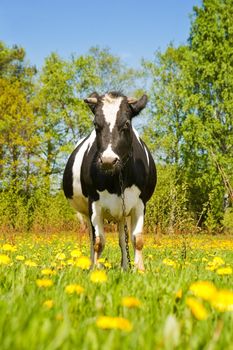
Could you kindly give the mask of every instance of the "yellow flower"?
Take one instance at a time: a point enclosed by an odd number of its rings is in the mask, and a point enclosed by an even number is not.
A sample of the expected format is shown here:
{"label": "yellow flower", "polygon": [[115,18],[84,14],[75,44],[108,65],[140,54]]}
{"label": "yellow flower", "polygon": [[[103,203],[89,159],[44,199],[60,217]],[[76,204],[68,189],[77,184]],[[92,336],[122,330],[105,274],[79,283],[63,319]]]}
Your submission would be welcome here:
{"label": "yellow flower", "polygon": [[26,266],[33,267],[37,267],[37,263],[31,260],[26,260],[25,263]]}
{"label": "yellow flower", "polygon": [[56,275],[56,271],[53,270],[48,268],[44,268],[46,269],[42,269],[41,272],[42,275]]}
{"label": "yellow flower", "polygon": [[175,267],[177,266],[176,261],[175,263],[172,259],[166,258],[165,259],[164,258],[162,262],[164,262],[162,263],[168,266]]}
{"label": "yellow flower", "polygon": [[75,265],[78,267],[79,267],[84,270],[87,269],[89,269],[91,265],[91,262],[89,258],[85,256],[81,256],[80,259],[79,257]]}
{"label": "yellow flower", "polygon": [[213,271],[217,269],[221,266],[225,264],[224,260],[220,257],[214,257],[213,261],[211,261],[209,262],[207,268],[206,266],[206,270],[208,270]]}
{"label": "yellow flower", "polygon": [[65,260],[66,259],[66,255],[63,253],[58,253],[55,258],[58,260]]}
{"label": "yellow flower", "polygon": [[98,328],[105,329],[118,329],[123,331],[130,332],[132,329],[133,328],[131,322],[128,320],[122,317],[113,317],[105,316],[101,316],[97,319],[96,323]]}
{"label": "yellow flower", "polygon": [[73,258],[77,258],[81,256],[81,251],[79,249],[75,249],[71,251],[71,255]]}
{"label": "yellow flower", "polygon": [[7,265],[11,263],[11,259],[9,258],[10,257],[4,254],[0,254],[0,266],[2,264],[3,265]]}
{"label": "yellow flower", "polygon": [[51,309],[54,305],[54,301],[52,300],[46,300],[45,302],[44,300],[43,306],[48,309]]}
{"label": "yellow flower", "polygon": [[65,292],[68,294],[82,294],[84,292],[84,288],[77,284],[69,284],[71,285],[67,285],[65,288]]}
{"label": "yellow flower", "polygon": [[186,300],[186,304],[190,309],[194,317],[199,320],[203,320],[207,319],[208,315],[208,313],[203,304],[194,298],[190,297],[189,296]]}
{"label": "yellow flower", "polygon": [[37,279],[36,282],[37,286],[41,288],[51,287],[53,285],[53,281],[50,279]]}
{"label": "yellow flower", "polygon": [[2,248],[3,251],[7,251],[14,252],[16,251],[16,247],[10,244],[4,244]]}
{"label": "yellow flower", "polygon": [[175,297],[175,299],[178,300],[182,298],[183,292],[181,288],[176,292]]}
{"label": "yellow flower", "polygon": [[123,297],[121,301],[121,305],[129,308],[137,308],[141,306],[141,301],[138,299],[134,297],[128,296],[130,297]]}
{"label": "yellow flower", "polygon": [[90,275],[90,280],[94,283],[103,283],[107,281],[107,275],[105,271],[97,270],[98,271],[93,271]]}
{"label": "yellow flower", "polygon": [[218,275],[228,275],[232,274],[232,269],[229,265],[228,267],[223,267],[216,270],[218,271],[216,271]]}
{"label": "yellow flower", "polygon": [[200,281],[192,283],[189,289],[194,295],[201,298],[205,300],[211,300],[217,291],[217,290],[213,283],[212,283],[208,281]]}
{"label": "yellow flower", "polygon": [[216,294],[214,299],[211,301],[211,305],[216,309],[221,312],[229,311],[233,311],[233,292],[228,290],[219,290]]}
{"label": "yellow flower", "polygon": [[25,259],[26,258],[22,255],[17,255],[16,258],[16,260],[20,261],[24,261]]}

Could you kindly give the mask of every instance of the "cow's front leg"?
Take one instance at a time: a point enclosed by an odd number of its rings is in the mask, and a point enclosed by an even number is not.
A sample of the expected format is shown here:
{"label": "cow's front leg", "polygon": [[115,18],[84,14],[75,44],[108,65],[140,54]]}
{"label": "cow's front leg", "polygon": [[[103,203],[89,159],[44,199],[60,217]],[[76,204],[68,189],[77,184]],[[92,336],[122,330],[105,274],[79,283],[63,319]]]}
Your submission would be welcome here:
{"label": "cow's front leg", "polygon": [[91,256],[93,265],[96,265],[98,260],[100,257],[105,245],[104,231],[103,222],[103,218],[101,206],[100,207],[99,201],[94,201],[90,203],[90,216],[91,228],[92,240],[93,248],[94,252],[93,257]]}
{"label": "cow's front leg", "polygon": [[144,216],[144,205],[141,199],[140,199],[137,206],[134,209],[131,216],[132,220],[132,240],[134,248],[135,256],[135,267],[139,270],[144,271],[144,266],[142,253],[143,243],[143,236]]}
{"label": "cow's front leg", "polygon": [[[121,260],[121,267],[125,270],[129,269],[128,268],[128,262],[126,249],[125,232],[124,225],[125,227],[125,221],[123,218],[118,224],[119,239],[119,243],[121,250],[122,257]],[[127,217],[126,219],[127,221],[127,223],[128,235],[130,231],[130,226],[131,222],[130,221],[130,217]]]}

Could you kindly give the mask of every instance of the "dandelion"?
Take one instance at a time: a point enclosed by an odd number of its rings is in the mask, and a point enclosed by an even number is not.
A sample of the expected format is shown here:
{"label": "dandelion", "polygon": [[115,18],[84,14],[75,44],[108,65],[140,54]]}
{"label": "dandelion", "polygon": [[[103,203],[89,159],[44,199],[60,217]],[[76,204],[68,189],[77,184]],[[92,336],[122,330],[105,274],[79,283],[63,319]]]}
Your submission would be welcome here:
{"label": "dandelion", "polygon": [[16,258],[16,260],[20,261],[24,261],[25,259],[26,258],[22,255],[17,255]]}
{"label": "dandelion", "polygon": [[207,319],[208,315],[208,313],[203,304],[194,298],[190,297],[189,296],[186,300],[186,304],[190,309],[194,317],[199,320],[203,320]]}
{"label": "dandelion", "polygon": [[10,257],[4,254],[0,254],[0,265],[7,265],[11,263],[11,259],[9,258]]}
{"label": "dandelion", "polygon": [[217,310],[221,312],[229,311],[233,311],[233,292],[228,290],[219,290],[216,294],[214,299],[211,301],[211,305]]}
{"label": "dandelion", "polygon": [[96,283],[103,283],[107,281],[107,275],[105,271],[93,271],[90,276],[90,278],[91,282]]}
{"label": "dandelion", "polygon": [[128,296],[130,297],[123,297],[121,301],[121,305],[126,307],[129,308],[137,308],[141,306],[141,301],[138,299],[134,297]]}
{"label": "dandelion", "polygon": [[44,301],[43,306],[48,309],[51,309],[54,305],[54,301],[50,299],[51,300],[48,300]]}
{"label": "dandelion", "polygon": [[216,294],[217,290],[213,283],[212,283],[208,281],[200,281],[192,283],[189,289],[196,297],[199,297],[207,301],[212,299],[215,294]]}
{"label": "dandelion", "polygon": [[2,246],[2,250],[4,251],[15,252],[16,251],[16,247],[10,244],[5,244]]}
{"label": "dandelion", "polygon": [[164,262],[162,263],[168,266],[175,267],[177,266],[176,261],[175,263],[172,259],[166,258],[165,259],[164,258],[162,262]]}
{"label": "dandelion", "polygon": [[224,260],[220,257],[214,257],[213,261],[211,261],[209,262],[207,268],[206,266],[206,270],[213,271],[217,269],[221,266],[225,264]]}
{"label": "dandelion", "polygon": [[122,317],[113,317],[105,316],[101,316],[97,319],[96,323],[97,327],[103,329],[118,329],[126,332],[130,332],[133,328],[133,327],[130,321]]}
{"label": "dandelion", "polygon": [[219,275],[228,275],[232,274],[232,269],[229,265],[228,267],[224,267],[217,269],[216,273]]}
{"label": "dandelion", "polygon": [[84,270],[87,269],[89,269],[91,265],[91,262],[89,258],[85,256],[81,256],[80,259],[79,257],[75,265],[78,267],[79,267]]}
{"label": "dandelion", "polygon": [[41,270],[41,274],[47,276],[52,275],[56,275],[56,271],[53,270],[49,268],[46,268]]}
{"label": "dandelion", "polygon": [[81,251],[79,249],[75,249],[71,251],[71,257],[75,258],[79,258],[81,255]]}
{"label": "dandelion", "polygon": [[66,255],[63,253],[58,253],[55,258],[58,260],[62,260],[61,261],[66,259]]}
{"label": "dandelion", "polygon": [[41,288],[45,288],[50,287],[53,285],[53,281],[50,279],[37,279],[36,282],[37,286]]}
{"label": "dandelion", "polygon": [[77,284],[69,284],[71,285],[67,285],[65,288],[65,292],[68,294],[78,294],[78,295],[83,293],[84,292],[84,288]]}
{"label": "dandelion", "polygon": [[26,260],[25,263],[26,266],[33,267],[37,267],[38,266],[37,263],[31,260]]}
{"label": "dandelion", "polygon": [[178,300],[182,298],[183,292],[181,288],[175,293],[175,299]]}

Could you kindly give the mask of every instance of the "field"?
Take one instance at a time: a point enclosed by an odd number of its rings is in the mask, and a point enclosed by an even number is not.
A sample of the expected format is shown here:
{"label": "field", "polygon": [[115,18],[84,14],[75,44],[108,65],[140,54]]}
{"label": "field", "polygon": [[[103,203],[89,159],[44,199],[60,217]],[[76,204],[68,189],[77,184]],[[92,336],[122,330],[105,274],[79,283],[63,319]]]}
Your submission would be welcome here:
{"label": "field", "polygon": [[158,237],[146,236],[144,254],[146,273],[136,271],[122,272],[119,266],[120,252],[116,235],[112,233],[107,234],[107,244],[101,261],[102,269],[89,271],[89,244],[85,236],[63,233],[54,235],[26,235],[2,236],[0,242],[0,350],[49,349],[166,349],[233,349],[233,278],[232,272],[233,250],[233,237],[200,235],[196,236],[162,236]]}

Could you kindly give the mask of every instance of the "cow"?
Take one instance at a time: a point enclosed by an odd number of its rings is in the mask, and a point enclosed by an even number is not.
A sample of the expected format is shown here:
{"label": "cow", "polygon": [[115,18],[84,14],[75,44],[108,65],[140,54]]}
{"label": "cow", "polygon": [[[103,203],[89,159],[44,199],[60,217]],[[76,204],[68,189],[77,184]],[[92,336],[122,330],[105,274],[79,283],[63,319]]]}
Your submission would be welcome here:
{"label": "cow", "polygon": [[132,125],[132,120],[146,105],[148,100],[146,94],[138,99],[129,98],[118,92],[113,91],[100,96],[95,92],[84,100],[94,114],[94,129],[88,136],[80,140],[70,156],[66,165],[63,177],[63,188],[65,195],[69,200],[76,211],[86,217],[90,227],[91,249],[91,258],[93,267],[97,262],[105,246],[104,227],[104,219],[112,220],[118,224],[119,240],[122,255],[121,264],[123,269],[128,269],[125,233],[125,217],[131,229],[131,238],[134,249],[134,263],[137,269],[144,270],[144,266],[142,254],[144,217],[146,204],[154,192],[157,180],[155,163],[149,150]]}

